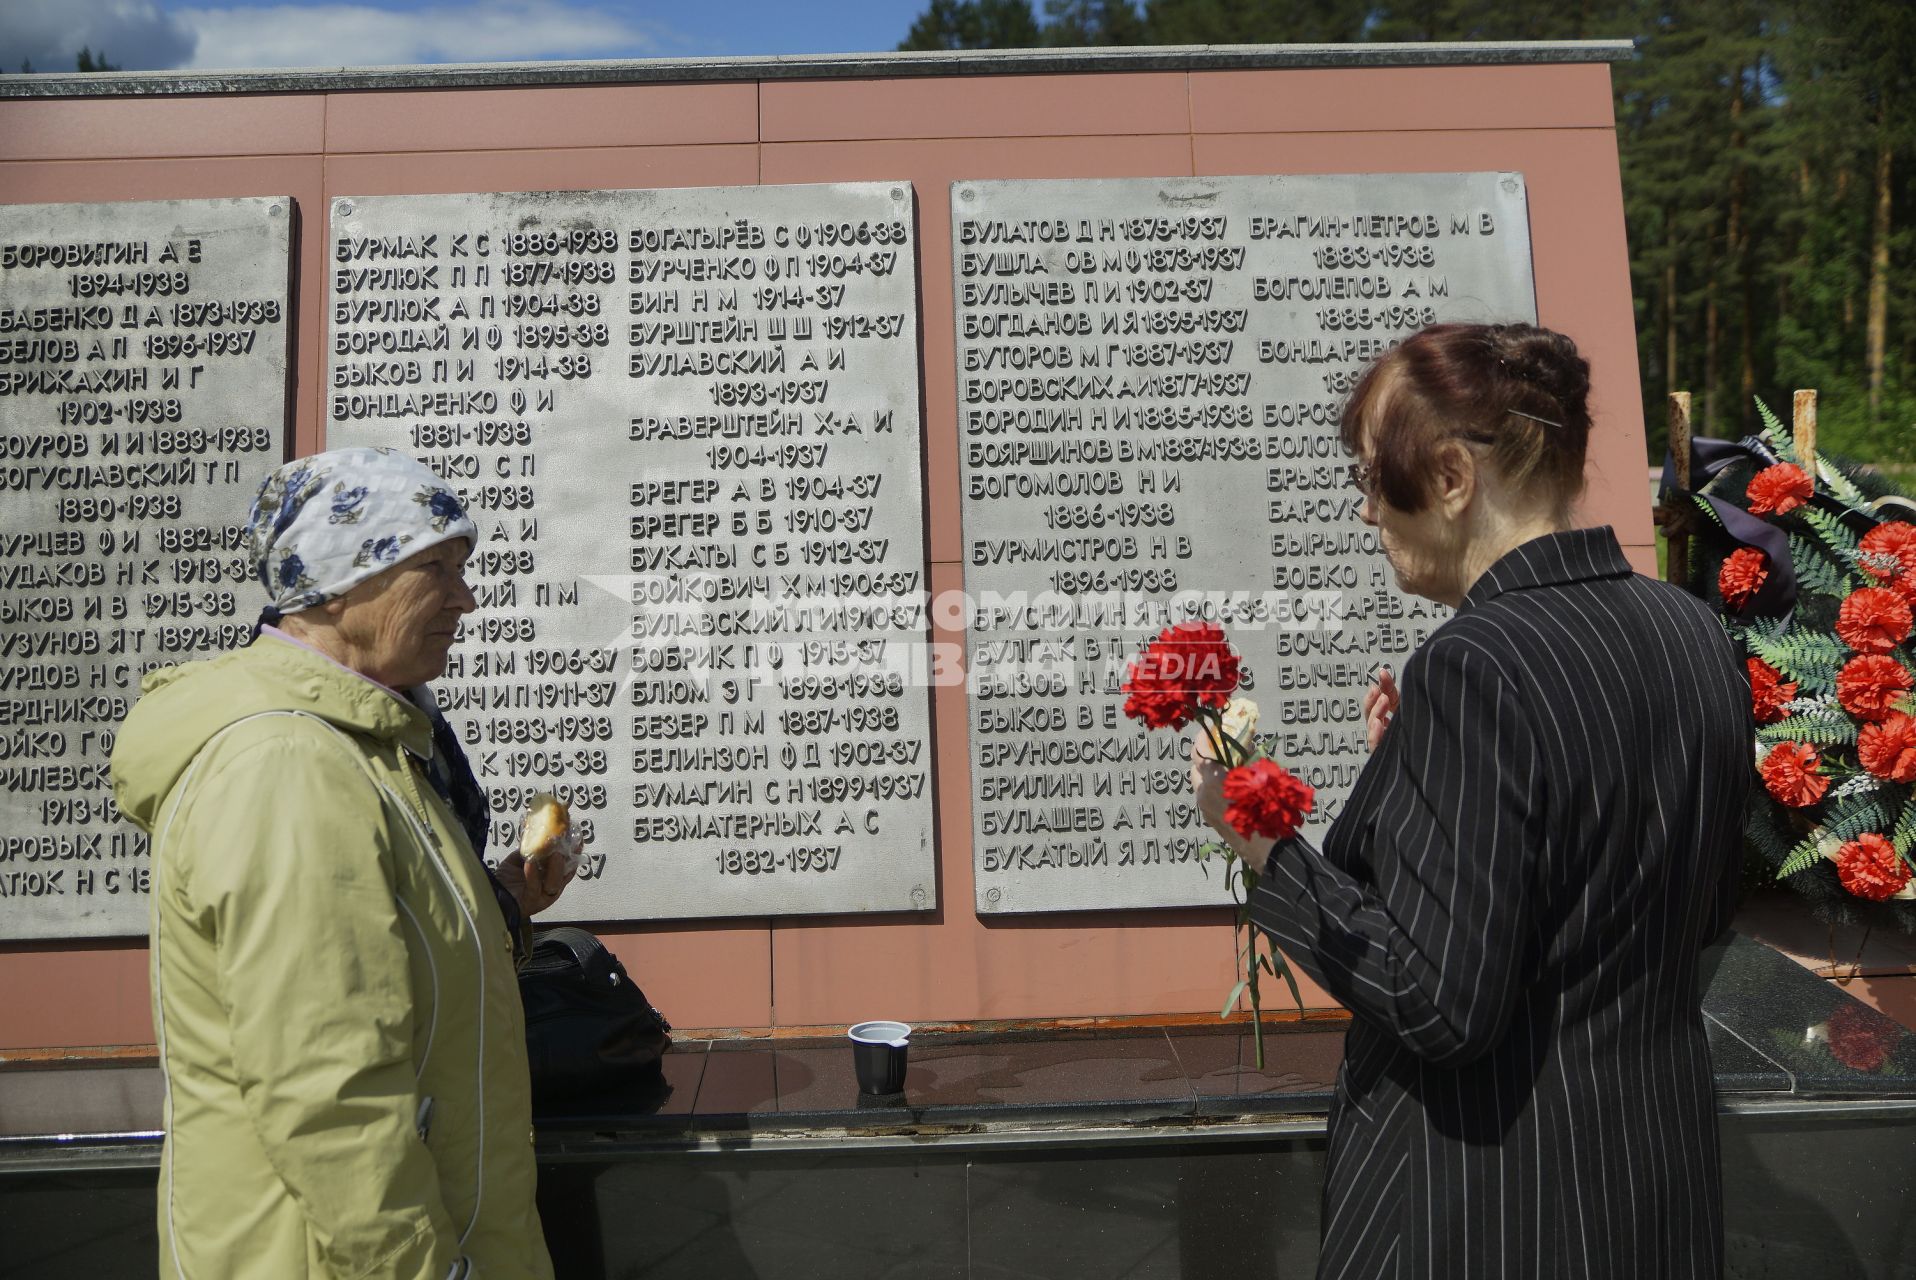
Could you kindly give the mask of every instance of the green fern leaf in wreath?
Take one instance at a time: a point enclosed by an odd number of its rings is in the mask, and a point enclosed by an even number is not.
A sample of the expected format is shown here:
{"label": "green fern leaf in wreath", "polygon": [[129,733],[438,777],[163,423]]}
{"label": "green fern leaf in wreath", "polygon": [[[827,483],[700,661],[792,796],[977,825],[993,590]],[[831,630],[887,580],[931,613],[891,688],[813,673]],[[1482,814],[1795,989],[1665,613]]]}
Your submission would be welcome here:
{"label": "green fern leaf in wreath", "polygon": [[1892,843],[1898,854],[1908,860],[1916,849],[1916,793],[1913,793],[1905,802],[1899,819],[1891,836]]}
{"label": "green fern leaf in wreath", "polygon": [[1844,469],[1819,454],[1817,467],[1818,477],[1833,495],[1851,507],[1867,510],[1871,501],[1853,482]]}
{"label": "green fern leaf in wreath", "polygon": [[1747,642],[1753,653],[1799,686],[1803,692],[1826,692],[1834,687],[1835,677],[1848,656],[1847,647],[1835,636],[1812,632],[1790,632],[1782,634],[1752,626],[1747,635]]}
{"label": "green fern leaf in wreath", "polygon": [[1860,800],[1831,816],[1825,825],[1799,842],[1777,872],[1777,879],[1785,879],[1810,867],[1822,856],[1819,845],[1831,839],[1838,844],[1849,842],[1867,831],[1887,829],[1894,816],[1880,798],[1872,796]]}
{"label": "green fern leaf in wreath", "polygon": [[1782,460],[1793,463],[1797,461],[1792,433],[1769,408],[1759,396],[1755,401],[1762,425],[1762,434],[1772,448]]}
{"label": "green fern leaf in wreath", "polygon": [[1776,880],[1784,880],[1815,865],[1822,857],[1819,847],[1820,835],[1807,837],[1791,850],[1778,868],[1776,875]]}
{"label": "green fern leaf in wreath", "polygon": [[1761,632],[1753,629],[1751,642],[1758,654],[1775,665],[1779,662],[1791,665],[1820,667],[1827,665],[1841,666],[1848,658],[1849,648],[1837,637],[1825,632],[1790,630],[1779,632]]}
{"label": "green fern leaf in wreath", "polygon": [[1847,569],[1854,561],[1839,561],[1832,558],[1820,544],[1799,534],[1788,535],[1791,558],[1801,592],[1837,596],[1847,595],[1856,584]]}
{"label": "green fern leaf in wreath", "polygon": [[1841,521],[1826,511],[1813,507],[1804,507],[1797,512],[1815,532],[1824,545],[1828,547],[1842,563],[1853,563],[1860,550],[1858,539]]}
{"label": "green fern leaf in wreath", "polygon": [[1719,528],[1723,527],[1722,518],[1713,505],[1700,493],[1691,494],[1691,500],[1696,509],[1701,513],[1713,524]]}
{"label": "green fern leaf in wreath", "polygon": [[1856,723],[1847,716],[1822,714],[1811,712],[1791,716],[1782,721],[1760,727],[1758,731],[1758,741],[1770,745],[1788,741],[1805,741],[1824,746],[1855,743],[1859,731]]}
{"label": "green fern leaf in wreath", "polygon": [[1825,827],[1828,833],[1843,843],[1852,840],[1866,832],[1888,830],[1898,817],[1879,794],[1859,799],[1837,812],[1831,813]]}

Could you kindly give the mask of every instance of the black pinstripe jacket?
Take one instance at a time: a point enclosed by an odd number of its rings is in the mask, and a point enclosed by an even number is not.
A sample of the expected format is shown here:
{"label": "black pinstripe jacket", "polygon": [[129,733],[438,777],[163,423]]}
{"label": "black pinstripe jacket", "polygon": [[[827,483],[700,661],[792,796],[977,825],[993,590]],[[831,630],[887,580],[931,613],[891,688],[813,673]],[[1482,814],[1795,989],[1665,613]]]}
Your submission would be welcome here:
{"label": "black pinstripe jacket", "polygon": [[1342,1280],[1720,1277],[1722,1266],[1720,1183],[1711,1065],[1699,1008],[1698,951],[1728,925],[1753,768],[1751,703],[1743,661],[1704,605],[1679,589],[1633,574],[1608,528],[1555,534],[1524,544],[1497,562],[1404,668],[1399,711],[1319,853],[1301,839],[1278,844],[1252,903],[1255,920],[1354,1015],[1332,1110],[1319,1277]]}

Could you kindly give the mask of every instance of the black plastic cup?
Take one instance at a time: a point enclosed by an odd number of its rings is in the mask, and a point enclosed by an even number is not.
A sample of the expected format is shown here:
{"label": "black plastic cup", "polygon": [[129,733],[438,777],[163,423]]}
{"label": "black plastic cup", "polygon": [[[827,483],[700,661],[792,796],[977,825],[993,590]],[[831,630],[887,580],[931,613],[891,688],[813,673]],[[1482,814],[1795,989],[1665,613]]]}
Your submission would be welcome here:
{"label": "black plastic cup", "polygon": [[848,1033],[852,1046],[856,1075],[861,1092],[873,1095],[897,1094],[903,1090],[907,1066],[909,1025],[892,1021],[872,1021],[853,1025]]}

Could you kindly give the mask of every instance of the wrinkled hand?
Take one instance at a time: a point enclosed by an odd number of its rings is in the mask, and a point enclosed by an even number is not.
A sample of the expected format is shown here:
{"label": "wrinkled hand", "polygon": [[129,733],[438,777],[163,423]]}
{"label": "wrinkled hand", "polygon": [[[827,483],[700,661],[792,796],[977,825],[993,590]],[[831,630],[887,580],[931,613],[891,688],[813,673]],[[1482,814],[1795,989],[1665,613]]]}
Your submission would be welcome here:
{"label": "wrinkled hand", "polygon": [[1223,816],[1228,804],[1222,793],[1222,782],[1227,770],[1213,756],[1210,743],[1205,735],[1199,734],[1192,743],[1190,780],[1199,813],[1205,822],[1222,837],[1228,838],[1231,831]]}
{"label": "wrinkled hand", "polygon": [[1399,707],[1400,697],[1390,666],[1381,666],[1376,678],[1364,696],[1362,710],[1366,725],[1367,748],[1375,752]]}
{"label": "wrinkled hand", "polygon": [[1262,866],[1275,842],[1267,838],[1245,836],[1224,820],[1229,804],[1222,791],[1223,780],[1228,770],[1213,758],[1209,741],[1204,734],[1198,734],[1192,745],[1190,780],[1200,816],[1215,833],[1250,866]]}
{"label": "wrinkled hand", "polygon": [[543,874],[532,877],[527,876],[527,862],[523,854],[516,850],[498,863],[495,872],[500,882],[518,901],[524,915],[528,917],[544,910],[555,902],[577,873],[584,841],[581,833],[576,828],[551,843],[545,856],[537,864]]}

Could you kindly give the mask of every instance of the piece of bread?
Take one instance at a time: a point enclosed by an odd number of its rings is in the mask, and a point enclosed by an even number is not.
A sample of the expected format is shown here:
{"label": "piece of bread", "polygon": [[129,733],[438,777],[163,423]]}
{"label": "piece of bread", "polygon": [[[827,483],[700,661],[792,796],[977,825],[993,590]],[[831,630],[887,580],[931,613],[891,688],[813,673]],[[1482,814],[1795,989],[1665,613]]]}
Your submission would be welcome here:
{"label": "piece of bread", "polygon": [[533,797],[523,828],[519,847],[522,855],[528,863],[538,862],[550,854],[558,842],[568,834],[570,823],[567,806],[551,794],[542,792]]}

